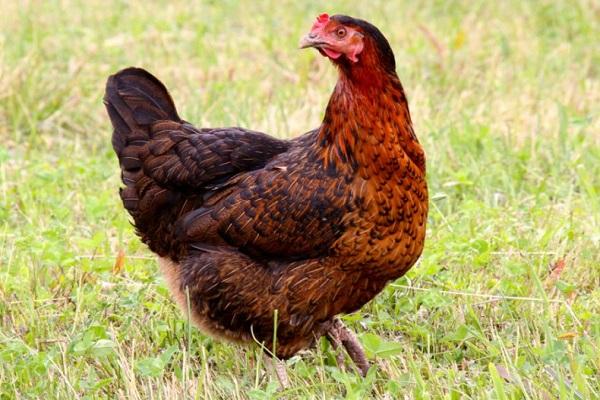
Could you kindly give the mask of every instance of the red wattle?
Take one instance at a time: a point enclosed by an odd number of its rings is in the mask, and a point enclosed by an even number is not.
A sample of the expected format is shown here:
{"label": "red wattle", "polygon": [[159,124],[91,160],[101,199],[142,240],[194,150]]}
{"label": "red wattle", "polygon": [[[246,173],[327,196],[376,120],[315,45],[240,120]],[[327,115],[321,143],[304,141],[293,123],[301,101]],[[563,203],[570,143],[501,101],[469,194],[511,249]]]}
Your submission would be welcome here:
{"label": "red wattle", "polygon": [[329,57],[332,59],[336,59],[340,57],[342,53],[331,50],[326,48],[322,48],[323,52]]}

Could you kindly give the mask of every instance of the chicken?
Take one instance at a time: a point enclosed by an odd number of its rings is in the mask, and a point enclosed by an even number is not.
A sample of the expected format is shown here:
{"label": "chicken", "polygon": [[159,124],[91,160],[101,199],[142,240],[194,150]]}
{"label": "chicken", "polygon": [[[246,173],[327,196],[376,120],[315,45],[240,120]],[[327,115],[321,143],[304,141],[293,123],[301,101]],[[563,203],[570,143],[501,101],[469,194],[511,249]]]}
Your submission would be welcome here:
{"label": "chicken", "polygon": [[399,278],[411,268],[421,254],[424,244],[428,203],[424,152],[414,133],[406,97],[396,73],[394,55],[387,40],[377,28],[366,21],[346,16],[321,14],[299,46],[316,49],[335,64],[340,73],[320,127],[294,139],[281,140],[262,133],[241,128],[196,128],[180,118],[165,85],[145,70],[130,67],[108,78],[104,101],[114,129],[112,143],[119,160],[124,188],[119,192],[125,207],[132,217],[138,235],[159,258],[160,267],[176,302],[201,330],[216,337],[240,343],[261,342],[280,359],[287,359],[326,335],[335,346],[343,345],[364,375],[369,366],[357,340],[336,316],[357,311],[379,293],[389,281]]}

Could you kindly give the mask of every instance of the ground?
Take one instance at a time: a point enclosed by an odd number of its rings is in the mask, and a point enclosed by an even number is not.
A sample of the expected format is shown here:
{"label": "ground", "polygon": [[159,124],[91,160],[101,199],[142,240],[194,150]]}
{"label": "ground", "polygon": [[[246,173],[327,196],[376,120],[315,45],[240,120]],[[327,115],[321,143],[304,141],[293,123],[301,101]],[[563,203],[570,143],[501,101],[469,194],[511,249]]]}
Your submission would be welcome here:
{"label": "ground", "polygon": [[[404,398],[591,399],[600,397],[600,7],[596,1],[383,1],[361,2],[229,1],[219,2],[27,1],[7,0],[0,21],[0,399],[43,398],[295,398]],[[280,393],[274,375],[266,372],[258,351],[212,340],[192,328],[171,301],[153,256],[137,239],[118,197],[119,171],[110,143],[110,127],[101,102],[106,76],[131,64],[149,69],[170,87],[183,117],[201,126],[242,126],[292,138],[318,125],[336,78],[332,65],[314,51],[297,51],[297,42],[320,12],[352,14],[374,22],[388,37],[396,54],[398,73],[406,88],[417,133],[427,152],[431,204],[426,247],[419,264],[360,311],[343,319],[359,334],[374,366],[366,379],[336,368],[334,354],[325,342],[287,362],[292,388]]]}

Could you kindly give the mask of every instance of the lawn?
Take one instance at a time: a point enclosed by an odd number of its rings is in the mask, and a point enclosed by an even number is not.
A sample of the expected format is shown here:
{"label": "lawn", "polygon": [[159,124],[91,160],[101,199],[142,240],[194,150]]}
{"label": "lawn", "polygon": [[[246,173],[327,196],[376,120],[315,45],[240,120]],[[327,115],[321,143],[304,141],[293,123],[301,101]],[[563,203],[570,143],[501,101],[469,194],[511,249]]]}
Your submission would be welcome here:
{"label": "lawn", "polygon": [[[0,19],[0,399],[67,398],[146,399],[150,398],[265,399],[271,398],[540,399],[600,399],[600,36],[600,6],[597,1],[376,1],[368,2],[226,1],[3,1]],[[359,334],[374,366],[366,379],[337,369],[333,350],[325,343],[286,362],[292,387],[279,393],[277,380],[264,367],[259,351],[216,341],[195,330],[174,306],[152,255],[137,239],[118,197],[119,171],[110,143],[111,129],[101,100],[107,75],[131,64],[149,69],[168,85],[183,117],[200,126],[242,126],[289,138],[318,126],[336,78],[334,67],[314,51],[297,51],[297,42],[320,12],[348,14],[370,20],[386,34],[396,54],[398,72],[408,95],[416,133],[426,149],[431,200],[426,247],[419,264],[360,311],[343,319]]]}

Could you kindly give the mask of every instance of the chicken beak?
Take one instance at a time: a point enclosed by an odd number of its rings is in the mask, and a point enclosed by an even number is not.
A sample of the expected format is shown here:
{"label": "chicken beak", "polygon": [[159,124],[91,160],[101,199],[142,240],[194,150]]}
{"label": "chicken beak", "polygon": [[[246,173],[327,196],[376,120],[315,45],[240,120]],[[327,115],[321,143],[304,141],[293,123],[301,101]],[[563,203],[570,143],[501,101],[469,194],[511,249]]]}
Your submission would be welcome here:
{"label": "chicken beak", "polygon": [[300,49],[303,49],[313,47],[319,47],[325,44],[325,42],[316,34],[311,32],[303,37],[300,41],[299,46]]}

